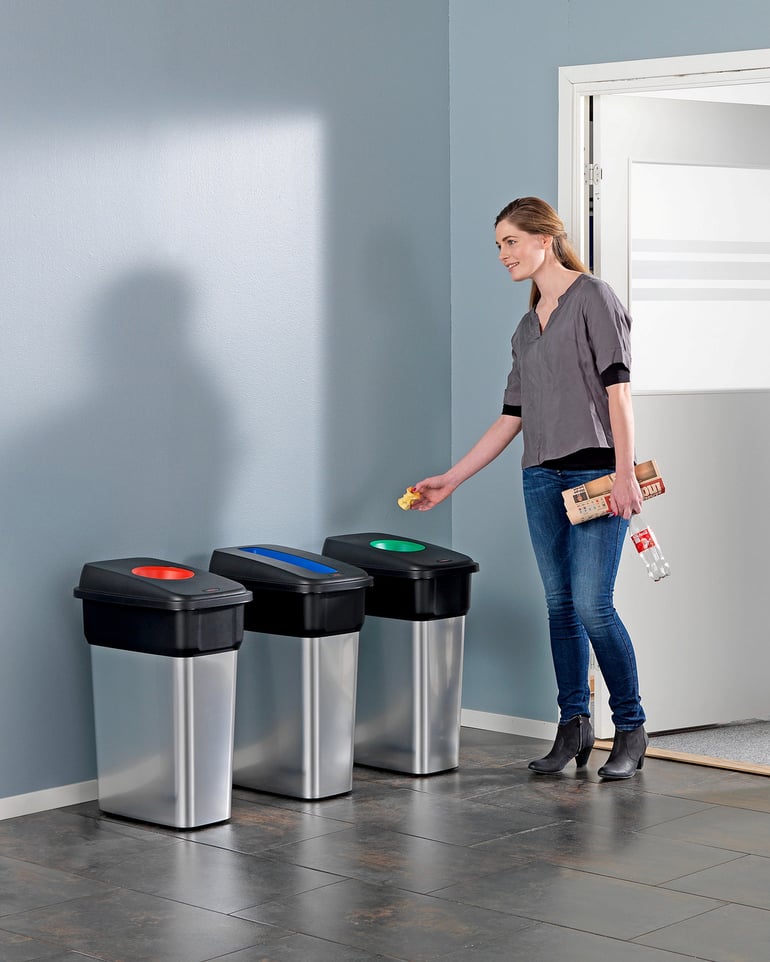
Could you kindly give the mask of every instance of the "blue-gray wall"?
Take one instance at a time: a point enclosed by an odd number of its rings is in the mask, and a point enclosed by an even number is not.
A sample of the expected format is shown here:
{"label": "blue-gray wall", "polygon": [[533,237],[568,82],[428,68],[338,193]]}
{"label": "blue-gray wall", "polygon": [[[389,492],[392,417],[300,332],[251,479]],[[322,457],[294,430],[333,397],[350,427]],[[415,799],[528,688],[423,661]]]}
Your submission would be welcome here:
{"label": "blue-gray wall", "polygon": [[[496,260],[492,226],[496,213],[514,197],[533,193],[557,204],[558,66],[686,55],[770,47],[770,6],[763,0],[738,0],[727,7],[716,0],[655,0],[642,4],[612,0],[550,0],[540,3],[500,0],[450,0],[450,63],[452,232],[453,458],[461,456],[498,413],[510,361],[509,338],[527,304],[527,285],[514,286]],[[516,441],[499,460],[455,493],[453,501],[454,546],[475,556],[481,565],[468,618],[463,701],[464,708],[534,719],[555,720],[556,711],[543,599],[529,545],[520,492],[520,441]]]}
{"label": "blue-gray wall", "polygon": [[394,503],[406,485],[443,461],[450,447],[448,20],[447,0],[0,0],[0,182],[2,189],[0,320],[2,324],[0,593],[0,799],[95,778],[88,646],[72,591],[85,561],[143,555],[206,567],[213,547],[269,541],[319,552],[326,534],[374,529],[450,542],[450,516],[406,517]]}
{"label": "blue-gray wall", "polygon": [[556,201],[557,66],[770,46],[770,14],[765,0],[678,2],[435,0],[0,0],[0,181],[3,191],[0,416],[2,451],[0,799],[95,777],[88,651],[72,590],[84,561],[144,554],[204,566],[212,547],[265,540],[318,551],[326,534],[372,528],[452,544],[480,561],[468,623],[464,707],[543,720],[555,717],[541,597],[521,511],[517,446],[458,493],[453,502],[427,515],[403,515],[394,504],[405,483],[441,469],[467,448],[498,412],[512,328],[524,308],[526,292],[512,287],[496,262],[490,223],[498,209],[516,194],[537,193]]}

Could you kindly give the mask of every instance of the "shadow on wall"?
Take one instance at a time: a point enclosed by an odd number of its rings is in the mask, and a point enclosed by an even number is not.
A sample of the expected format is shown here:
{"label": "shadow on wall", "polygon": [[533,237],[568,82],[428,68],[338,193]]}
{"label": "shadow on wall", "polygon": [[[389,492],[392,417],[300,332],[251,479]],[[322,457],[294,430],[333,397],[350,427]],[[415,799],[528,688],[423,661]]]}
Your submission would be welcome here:
{"label": "shadow on wall", "polygon": [[[20,368],[7,383],[29,409],[0,413],[6,448],[0,483],[4,504],[18,506],[4,529],[1,643],[6,654],[0,676],[0,723],[20,733],[23,748],[0,740],[0,797],[93,777],[88,654],[72,589],[83,561],[145,553],[199,565],[214,545],[271,539],[319,549],[325,535],[371,525],[404,523],[395,502],[405,484],[445,463],[449,443],[448,26],[445,0],[380,2],[235,0],[226,4],[104,0],[41,1],[9,6],[0,38],[0,113],[9,136],[0,155],[15,227],[2,292],[3,315],[13,327]],[[436,338],[419,395],[403,376],[381,381],[427,316]],[[367,253],[386,262],[388,285],[362,273],[360,253],[382,227],[390,233]],[[440,542],[450,535],[449,507],[423,520]],[[153,252],[174,251],[190,272],[184,275],[151,262]],[[359,354],[374,329],[386,355]],[[45,392],[33,382],[43,364],[54,367]],[[87,317],[69,310],[85,288]],[[120,276],[138,255],[148,267]],[[412,372],[421,362],[413,347],[406,362]],[[187,284],[194,276],[200,304]]]}
{"label": "shadow on wall", "polygon": [[[22,732],[40,734],[39,717],[47,705],[57,705],[57,715],[49,723],[67,734],[73,757],[44,757],[54,744],[34,745],[27,740],[16,747],[6,738],[0,763],[0,797],[56,785],[93,778],[94,770],[73,772],[85,744],[93,743],[88,645],[83,639],[80,606],[71,596],[82,562],[139,555],[200,564],[204,557],[193,558],[189,548],[213,544],[230,444],[221,400],[201,358],[196,356],[190,330],[192,293],[184,276],[176,270],[151,266],[120,277],[99,296],[92,310],[92,343],[84,345],[82,360],[89,376],[80,400],[19,431],[6,447],[0,486],[0,502],[11,507],[4,525],[3,634],[4,667],[0,677],[0,698]],[[63,705],[60,690],[72,693]],[[3,784],[10,771],[16,784]],[[12,505],[27,506],[14,515]]]}

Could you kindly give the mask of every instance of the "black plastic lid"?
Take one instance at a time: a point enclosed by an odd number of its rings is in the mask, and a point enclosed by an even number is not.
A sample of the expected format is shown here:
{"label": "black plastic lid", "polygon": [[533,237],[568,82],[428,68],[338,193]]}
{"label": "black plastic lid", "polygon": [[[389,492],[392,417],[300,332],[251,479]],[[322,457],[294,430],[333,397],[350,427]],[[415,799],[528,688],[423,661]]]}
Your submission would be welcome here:
{"label": "black plastic lid", "polygon": [[479,565],[468,556],[434,544],[407,539],[397,535],[375,532],[368,532],[327,537],[323,547],[324,554],[331,558],[340,559],[360,567],[374,576],[386,576],[396,578],[415,579],[436,578],[444,572],[474,572],[479,570]]}
{"label": "black plastic lid", "polygon": [[364,589],[372,585],[372,579],[368,573],[360,568],[326,556],[273,544],[260,544],[216,549],[212,554],[209,567],[211,571],[255,588],[259,586],[268,586],[272,589],[307,594]]}
{"label": "black plastic lid", "polygon": [[74,588],[74,596],[85,600],[175,611],[215,608],[249,603],[252,599],[252,593],[240,584],[204,570],[154,558],[139,557],[87,563],[83,566],[79,585]]}

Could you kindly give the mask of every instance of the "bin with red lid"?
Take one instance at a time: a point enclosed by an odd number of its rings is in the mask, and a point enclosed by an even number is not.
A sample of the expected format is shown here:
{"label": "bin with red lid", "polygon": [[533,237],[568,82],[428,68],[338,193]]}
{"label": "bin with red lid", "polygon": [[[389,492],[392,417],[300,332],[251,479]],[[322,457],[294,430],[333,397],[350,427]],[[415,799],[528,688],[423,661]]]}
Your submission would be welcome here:
{"label": "bin with red lid", "polygon": [[155,558],[138,557],[85,563],[73,595],[82,600],[84,632],[91,654],[99,804],[104,812],[177,828],[195,828],[229,819],[231,812],[233,737],[237,653],[243,638],[243,610],[253,595],[239,583],[197,568]]}

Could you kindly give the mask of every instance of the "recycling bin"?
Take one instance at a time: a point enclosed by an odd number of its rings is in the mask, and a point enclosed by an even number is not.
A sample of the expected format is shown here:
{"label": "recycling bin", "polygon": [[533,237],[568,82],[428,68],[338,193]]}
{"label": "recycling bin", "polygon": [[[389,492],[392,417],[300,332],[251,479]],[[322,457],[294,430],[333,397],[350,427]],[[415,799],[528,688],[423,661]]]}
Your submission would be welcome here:
{"label": "recycling bin", "polygon": [[245,607],[244,622],[247,634],[240,652],[236,697],[233,781],[237,786],[304,799],[320,799],[352,791],[354,725],[359,631],[365,616],[365,591],[373,580],[364,570],[314,554],[277,545],[245,545],[214,550],[209,570],[242,583],[253,595],[253,601]]}
{"label": "recycling bin", "polygon": [[91,652],[99,805],[104,812],[185,830],[228,820],[231,814],[233,737],[237,654],[243,638],[243,611],[252,594],[242,585],[199,569],[152,558],[126,558],[85,564],[74,596],[82,600],[84,632]]}
{"label": "recycling bin", "polygon": [[323,547],[324,555],[361,567],[373,577],[373,585],[367,592],[365,619],[360,635],[354,754],[355,763],[417,775],[428,775],[458,767],[465,616],[470,606],[471,574],[478,570],[478,564],[466,555],[429,543],[418,542],[383,533],[371,532],[327,537]]}

